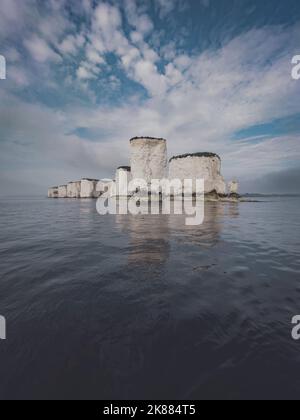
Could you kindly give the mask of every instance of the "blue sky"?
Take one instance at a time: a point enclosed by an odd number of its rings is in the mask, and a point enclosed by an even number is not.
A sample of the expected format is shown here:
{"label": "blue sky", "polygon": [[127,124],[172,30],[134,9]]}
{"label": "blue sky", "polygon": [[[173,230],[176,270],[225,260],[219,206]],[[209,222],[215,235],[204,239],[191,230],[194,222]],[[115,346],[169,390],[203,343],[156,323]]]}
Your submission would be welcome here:
{"label": "blue sky", "polygon": [[300,124],[300,82],[291,79],[292,57],[300,54],[300,4],[298,0],[145,0],[100,1],[78,0],[0,0],[0,53],[7,59],[7,80],[0,82],[0,193],[43,192],[48,186],[86,177],[112,177],[116,167],[129,163],[129,138],[140,134],[168,138],[169,155],[188,152],[210,151],[221,154],[225,179],[238,178],[244,191],[278,190],[275,180],[281,177],[280,191],[286,183],[286,192],[300,192]]}

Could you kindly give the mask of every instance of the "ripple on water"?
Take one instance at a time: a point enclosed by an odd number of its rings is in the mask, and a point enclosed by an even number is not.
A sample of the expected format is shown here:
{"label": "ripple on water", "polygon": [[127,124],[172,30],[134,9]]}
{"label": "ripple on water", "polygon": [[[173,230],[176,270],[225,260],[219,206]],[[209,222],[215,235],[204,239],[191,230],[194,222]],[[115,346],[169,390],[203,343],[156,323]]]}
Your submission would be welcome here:
{"label": "ripple on water", "polygon": [[99,217],[96,212],[94,200],[4,200],[0,199],[0,224],[2,239],[0,246],[0,313],[7,317],[10,339],[0,346],[0,397],[42,397],[145,399],[278,397],[292,397],[299,394],[299,345],[291,340],[291,318],[299,312],[300,293],[299,278],[300,265],[298,201],[278,201],[266,203],[206,204],[205,223],[197,228],[186,227],[182,217],[168,216],[143,217],[119,216]]}

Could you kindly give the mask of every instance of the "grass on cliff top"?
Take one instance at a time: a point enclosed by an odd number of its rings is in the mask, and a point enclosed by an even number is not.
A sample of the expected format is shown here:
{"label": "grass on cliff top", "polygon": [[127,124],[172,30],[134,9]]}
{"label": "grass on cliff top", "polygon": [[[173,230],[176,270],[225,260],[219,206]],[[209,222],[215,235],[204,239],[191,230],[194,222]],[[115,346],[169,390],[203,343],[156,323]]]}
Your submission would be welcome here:
{"label": "grass on cliff top", "polygon": [[135,140],[146,139],[144,140],[162,141],[166,141],[166,139],[162,138],[151,137],[145,136],[136,136],[138,137],[134,137],[130,139],[130,143],[131,142]]}
{"label": "grass on cliff top", "polygon": [[220,156],[214,153],[206,152],[199,152],[197,153],[190,153],[176,156],[172,157],[169,161],[169,162],[173,161],[171,160],[182,159],[190,157],[200,157],[213,158],[217,158],[221,160]]}

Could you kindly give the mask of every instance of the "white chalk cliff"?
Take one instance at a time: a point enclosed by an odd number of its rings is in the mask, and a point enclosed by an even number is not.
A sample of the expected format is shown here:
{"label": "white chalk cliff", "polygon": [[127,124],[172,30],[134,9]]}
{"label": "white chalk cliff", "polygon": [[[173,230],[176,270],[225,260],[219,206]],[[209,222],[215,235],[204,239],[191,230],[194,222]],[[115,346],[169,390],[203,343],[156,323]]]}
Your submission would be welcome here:
{"label": "white chalk cliff", "polygon": [[236,181],[231,181],[228,185],[228,191],[230,195],[236,195],[238,194],[239,186],[238,182]]}
{"label": "white chalk cliff", "polygon": [[58,187],[51,187],[53,188],[49,188],[48,191],[48,198],[58,198]]}
{"label": "white chalk cliff", "polygon": [[98,195],[97,192],[96,188],[99,181],[100,180],[90,179],[82,179],[81,182],[81,188],[80,197],[83,198],[97,198]]}
{"label": "white chalk cliff", "polygon": [[[204,179],[204,193],[208,195],[212,194],[222,197],[226,195],[227,190],[225,181],[221,173],[221,159],[217,154],[211,153],[198,153],[175,156],[170,159],[168,167],[167,152],[167,143],[164,139],[149,137],[137,137],[130,140],[131,160],[131,167],[125,166],[119,167],[116,172],[115,180],[103,180],[89,179],[85,178],[77,182],[70,182],[67,186],[65,185],[58,187],[49,188],[48,193],[48,198],[97,198],[103,194],[108,192],[109,196],[113,197],[117,196],[122,197],[140,193],[148,198],[148,189],[153,180],[159,180],[161,185],[167,184],[167,180],[179,180],[183,182],[185,180],[194,180],[194,188],[196,185],[195,181],[199,179]],[[233,198],[238,198],[238,181],[232,181],[228,186],[228,194]],[[129,189],[128,184],[136,180],[144,180],[145,187],[145,191],[141,188],[136,188],[134,182]],[[178,192],[173,190],[172,194],[177,195],[181,195],[182,189],[178,187]],[[152,193],[159,193],[161,190],[159,186],[156,191],[152,187]],[[192,193],[197,192],[193,190]]]}
{"label": "white chalk cliff", "polygon": [[131,156],[131,174],[133,179],[144,179],[149,185],[153,179],[164,179],[167,175],[167,144],[166,140],[162,139],[143,137],[138,137],[130,140]]}
{"label": "white chalk cliff", "polygon": [[132,177],[131,169],[130,167],[122,166],[117,169],[116,174],[116,182],[115,180],[116,188],[116,194],[120,197],[127,197],[129,194],[128,188],[130,181],[131,183]]}
{"label": "white chalk cliff", "polygon": [[70,182],[67,186],[67,197],[70,198],[80,198],[81,194],[81,181],[76,181],[78,182]]}
{"label": "white chalk cliff", "polygon": [[114,180],[109,179],[99,180],[96,186],[96,191],[98,196],[100,196],[106,193],[111,197],[116,195],[116,184]]}
{"label": "white chalk cliff", "polygon": [[61,185],[63,186],[59,186],[58,189],[58,198],[67,198],[67,186],[65,185]]}
{"label": "white chalk cliff", "polygon": [[180,179],[182,182],[186,179],[196,180],[197,179],[204,179],[204,191],[206,194],[214,192],[220,195],[226,195],[226,184],[224,179],[221,174],[221,160],[218,155],[210,153],[197,153],[195,154],[190,154],[173,157],[170,161],[169,166],[169,179]]}

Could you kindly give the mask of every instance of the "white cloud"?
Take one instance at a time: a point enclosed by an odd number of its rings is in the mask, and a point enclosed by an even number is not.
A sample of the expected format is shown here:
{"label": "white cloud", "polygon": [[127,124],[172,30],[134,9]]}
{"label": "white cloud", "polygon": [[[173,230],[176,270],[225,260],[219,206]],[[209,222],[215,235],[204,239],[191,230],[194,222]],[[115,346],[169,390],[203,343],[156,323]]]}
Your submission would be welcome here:
{"label": "white cloud", "polygon": [[152,31],[154,27],[153,23],[147,15],[143,15],[139,16],[135,24],[137,31],[145,35],[146,35]]}
{"label": "white cloud", "polygon": [[72,35],[68,35],[62,42],[59,46],[59,49],[62,54],[74,54],[78,53],[78,49],[82,48],[84,46],[85,42],[85,37],[80,34],[76,36]]}
{"label": "white cloud", "polygon": [[[120,87],[120,81],[113,70],[104,80],[100,75],[109,72],[109,53],[115,54],[119,73],[122,69],[127,77],[142,85],[148,92],[150,97],[142,102],[134,98],[127,98],[119,107],[103,107],[95,105],[87,108],[78,105],[67,108],[63,116],[45,107],[33,106],[16,100],[18,113],[14,114],[16,106],[8,107],[2,115],[0,127],[1,137],[15,140],[1,145],[1,159],[14,160],[14,155],[21,166],[22,157],[30,165],[45,160],[44,156],[61,168],[67,167],[66,176],[61,182],[73,177],[74,165],[79,177],[90,167],[99,172],[99,176],[112,176],[115,165],[127,163],[129,152],[127,139],[135,135],[149,135],[166,137],[169,141],[169,155],[186,152],[205,151],[217,152],[222,156],[224,171],[227,177],[251,177],[253,173],[263,175],[273,166],[300,159],[300,142],[297,136],[276,136],[254,141],[232,141],[233,134],[240,130],[299,112],[300,84],[296,84],[290,77],[290,61],[298,42],[300,34],[298,26],[288,28],[274,27],[251,31],[232,40],[218,49],[191,56],[179,53],[175,42],[161,46],[163,37],[160,32],[156,46],[159,50],[151,47],[146,38],[151,32],[152,23],[147,14],[147,9],[141,10],[133,0],[125,3],[127,20],[131,29],[129,39],[125,36],[120,8],[103,2],[94,11],[89,1],[84,6],[91,21],[91,27],[80,28],[79,35],[73,35],[74,29],[65,17],[57,23],[58,34],[51,34],[43,18],[37,24],[38,32],[26,31],[25,46],[36,62],[42,63],[63,62],[64,54],[71,55],[77,69],[59,66],[68,72],[67,80],[93,98],[99,92],[91,92],[90,80],[97,80],[112,90]],[[32,80],[29,74],[21,69],[19,55],[11,53],[15,60],[10,76],[16,85],[24,86]],[[92,143],[67,133],[75,132],[77,127],[86,127],[99,134],[100,143]],[[6,3],[6,22],[16,22],[23,12]],[[161,7],[161,16],[169,14],[175,4],[168,1],[157,0]],[[52,4],[53,15],[61,12],[61,0]],[[28,152],[22,155],[22,142],[26,142],[33,138],[33,145],[28,144]],[[49,67],[46,71],[50,81],[55,70]],[[57,148],[61,151],[59,159],[55,161]],[[49,169],[54,181],[57,171]],[[14,117],[14,127],[6,125]],[[39,137],[41,132],[46,134],[46,138]],[[35,125],[36,118],[41,118]]]}
{"label": "white cloud", "polygon": [[152,62],[143,60],[137,62],[134,68],[135,79],[141,83],[151,94],[156,95],[161,95],[165,93],[167,88],[167,84],[166,77],[163,75],[158,74],[156,66]]}
{"label": "white cloud", "polygon": [[77,76],[79,80],[88,80],[97,78],[97,75],[99,71],[97,67],[90,64],[91,63],[83,62],[80,66],[77,71]]}
{"label": "white cloud", "polygon": [[1,0],[0,26],[0,36],[7,37],[18,30],[22,29],[24,24],[23,19],[26,12],[26,6],[23,2],[19,2],[16,0]]}
{"label": "white cloud", "polygon": [[95,9],[92,21],[92,31],[90,35],[90,41],[93,47],[96,48],[99,53],[104,53],[113,52],[119,54],[119,55],[129,47],[129,43],[122,30],[122,17],[119,8],[105,3],[102,3]]}
{"label": "white cloud", "polygon": [[56,61],[56,62],[61,60],[61,58],[43,39],[38,37],[39,36],[34,35],[33,37],[24,41],[24,44],[27,49],[30,53],[32,55],[33,59],[41,63]]}
{"label": "white cloud", "polygon": [[124,4],[124,8],[127,20],[132,27],[138,32],[143,39],[148,34],[153,31],[154,27],[153,23],[148,15],[139,9],[135,0],[125,0]]}
{"label": "white cloud", "polygon": [[[300,159],[300,142],[298,136],[276,136],[256,142],[231,140],[234,133],[250,126],[264,123],[299,112],[298,99],[300,92],[300,85],[295,86],[289,75],[289,51],[298,39],[298,32],[293,28],[289,31],[268,28],[263,30],[252,31],[233,40],[219,50],[205,53],[197,57],[180,56],[166,67],[166,75],[160,75],[152,62],[138,59],[131,69],[134,73],[133,77],[153,93],[154,97],[141,105],[129,102],[126,106],[105,110],[100,108],[88,113],[83,111],[74,117],[78,124],[96,128],[101,132],[105,132],[107,140],[119,144],[120,150],[124,150],[124,140],[134,135],[150,135],[166,137],[169,141],[169,154],[200,151],[210,151],[219,153],[223,159],[223,168],[225,175],[229,178],[236,176],[243,179],[266,173],[275,165],[279,167],[285,162]],[[275,46],[286,54],[274,55]],[[139,54],[137,50],[132,60],[136,60]]]}
{"label": "white cloud", "polygon": [[37,24],[37,29],[40,35],[46,40],[56,46],[59,44],[59,40],[64,36],[65,32],[70,31],[74,29],[74,25],[65,17],[62,10],[59,10],[54,13],[45,17],[41,17]]}
{"label": "white cloud", "polygon": [[116,29],[120,28],[122,23],[121,13],[118,8],[105,3],[101,3],[96,9],[94,13],[94,25],[99,29],[105,34],[110,34]]}
{"label": "white cloud", "polygon": [[166,67],[166,76],[170,85],[173,86],[183,81],[183,76],[179,70],[175,68],[175,66],[171,63],[169,63]]}
{"label": "white cloud", "polygon": [[91,0],[82,0],[81,3],[84,10],[86,14],[90,15],[92,13],[93,7],[93,1]]}
{"label": "white cloud", "polygon": [[11,63],[15,63],[21,60],[21,55],[17,49],[13,47],[12,47],[7,50],[6,50],[4,55],[5,55],[6,60]]}
{"label": "white cloud", "polygon": [[176,43],[173,41],[171,41],[171,42],[167,44],[160,48],[160,52],[163,58],[168,61],[172,61],[176,58],[177,52]]}
{"label": "white cloud", "polygon": [[9,70],[9,80],[11,80],[15,83],[14,84],[20,87],[24,87],[29,86],[30,82],[29,81],[28,76],[26,72],[22,67],[12,66],[11,66]]}
{"label": "white cloud", "polygon": [[229,146],[227,151],[225,151],[223,157],[226,167],[226,173],[231,173],[235,172],[242,181],[245,181],[261,177],[283,167],[283,163],[291,167],[295,161],[300,161],[300,138],[296,135],[284,135],[280,136],[273,136],[257,143],[245,142],[238,142],[232,147]]}
{"label": "white cloud", "polygon": [[121,60],[125,69],[125,70],[129,70],[131,67],[133,63],[137,62],[137,60],[141,57],[140,53],[138,49],[134,47],[131,47],[133,48],[129,48],[121,57]]}
{"label": "white cloud", "polygon": [[178,69],[182,70],[182,71],[187,69],[193,62],[191,58],[186,55],[178,55],[174,60],[174,64]]}
{"label": "white cloud", "polygon": [[157,66],[155,64],[159,59],[157,53],[143,40],[146,33],[153,28],[152,23],[145,14],[139,16],[136,4],[134,0],[127,0],[125,4],[125,9],[127,12],[127,17],[137,30],[131,34],[133,42],[139,45],[135,46],[125,36],[122,27],[122,17],[119,8],[105,3],[100,4],[95,11],[92,26],[92,34],[90,34],[90,44],[87,51],[87,59],[92,60],[88,57],[90,48],[95,48],[102,57],[107,53],[114,53],[119,59],[128,77],[142,84],[148,91],[152,95],[165,93],[167,87],[167,83],[164,75],[159,73]]}
{"label": "white cloud", "polygon": [[130,35],[131,41],[136,44],[138,44],[142,42],[143,42],[143,36],[140,32],[136,31],[132,31]]}
{"label": "white cloud", "polygon": [[99,54],[97,50],[90,45],[89,45],[86,51],[86,56],[89,62],[96,64],[103,64],[105,63],[105,59]]}
{"label": "white cloud", "polygon": [[172,12],[176,6],[176,1],[174,0],[155,0],[157,6],[159,11],[160,18],[165,18],[168,14]]}

